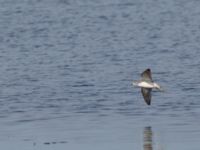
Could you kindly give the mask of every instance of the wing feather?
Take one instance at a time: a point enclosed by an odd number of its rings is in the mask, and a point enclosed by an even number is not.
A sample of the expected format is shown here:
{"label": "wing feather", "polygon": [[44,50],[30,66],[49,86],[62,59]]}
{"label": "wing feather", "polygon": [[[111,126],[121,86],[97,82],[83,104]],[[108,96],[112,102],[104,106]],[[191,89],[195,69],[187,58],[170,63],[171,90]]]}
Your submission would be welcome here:
{"label": "wing feather", "polygon": [[146,88],[141,88],[141,91],[144,99],[148,106],[149,105],[151,104],[151,93],[152,89]]}
{"label": "wing feather", "polygon": [[151,70],[149,68],[145,70],[141,75],[143,81],[151,81],[152,83],[152,79]]}

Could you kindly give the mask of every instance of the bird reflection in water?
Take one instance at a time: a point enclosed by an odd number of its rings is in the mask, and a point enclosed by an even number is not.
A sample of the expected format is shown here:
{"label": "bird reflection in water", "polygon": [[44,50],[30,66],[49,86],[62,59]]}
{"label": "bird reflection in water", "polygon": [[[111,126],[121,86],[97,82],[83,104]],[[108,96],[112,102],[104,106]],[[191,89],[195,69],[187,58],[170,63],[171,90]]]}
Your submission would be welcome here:
{"label": "bird reflection in water", "polygon": [[149,127],[146,127],[144,128],[143,137],[144,135],[143,139],[144,137],[143,142],[144,140],[143,146],[144,150],[153,150],[153,138],[152,137],[153,135],[151,127],[147,126]]}

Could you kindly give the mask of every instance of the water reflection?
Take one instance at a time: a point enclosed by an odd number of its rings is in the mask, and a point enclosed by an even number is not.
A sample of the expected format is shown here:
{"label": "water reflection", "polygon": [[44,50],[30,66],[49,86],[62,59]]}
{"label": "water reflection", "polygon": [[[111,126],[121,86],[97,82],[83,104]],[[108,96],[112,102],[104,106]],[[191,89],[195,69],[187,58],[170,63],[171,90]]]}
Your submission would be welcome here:
{"label": "water reflection", "polygon": [[152,139],[153,134],[152,130],[150,126],[146,127],[144,128],[143,137],[144,135],[143,139],[144,137],[143,141],[144,141],[143,145],[143,149],[146,150],[153,150],[153,137]]}

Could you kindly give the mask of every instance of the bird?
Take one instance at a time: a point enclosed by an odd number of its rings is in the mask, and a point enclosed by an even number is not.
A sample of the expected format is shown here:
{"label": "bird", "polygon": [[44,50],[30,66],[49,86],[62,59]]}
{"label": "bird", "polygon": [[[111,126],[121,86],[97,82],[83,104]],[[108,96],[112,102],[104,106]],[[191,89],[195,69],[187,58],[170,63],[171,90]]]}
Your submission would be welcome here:
{"label": "bird", "polygon": [[163,90],[160,85],[156,83],[152,80],[151,70],[152,69],[148,68],[143,72],[141,74],[141,79],[138,81],[133,81],[133,86],[136,86],[141,88],[141,92],[145,101],[147,105],[151,105],[151,93],[152,89],[156,89],[160,91],[164,91]]}

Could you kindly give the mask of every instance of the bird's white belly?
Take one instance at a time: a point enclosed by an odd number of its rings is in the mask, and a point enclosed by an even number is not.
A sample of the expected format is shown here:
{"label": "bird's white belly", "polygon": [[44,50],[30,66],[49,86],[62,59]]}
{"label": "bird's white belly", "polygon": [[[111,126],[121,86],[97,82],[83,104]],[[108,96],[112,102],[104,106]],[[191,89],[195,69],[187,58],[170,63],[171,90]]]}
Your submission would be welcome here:
{"label": "bird's white belly", "polygon": [[149,88],[153,88],[154,87],[152,83],[145,82],[141,82],[137,85],[140,87]]}

